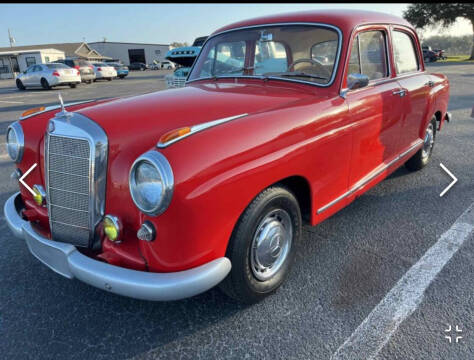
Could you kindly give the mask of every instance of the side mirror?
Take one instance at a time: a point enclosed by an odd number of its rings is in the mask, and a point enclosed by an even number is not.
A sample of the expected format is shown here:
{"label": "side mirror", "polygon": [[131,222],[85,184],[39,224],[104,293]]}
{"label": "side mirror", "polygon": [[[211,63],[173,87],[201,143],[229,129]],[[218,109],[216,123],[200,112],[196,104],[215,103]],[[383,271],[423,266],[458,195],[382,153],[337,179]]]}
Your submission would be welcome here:
{"label": "side mirror", "polygon": [[349,90],[358,89],[364,87],[368,85],[369,79],[367,75],[356,73],[352,73],[348,75],[347,81],[347,85]]}

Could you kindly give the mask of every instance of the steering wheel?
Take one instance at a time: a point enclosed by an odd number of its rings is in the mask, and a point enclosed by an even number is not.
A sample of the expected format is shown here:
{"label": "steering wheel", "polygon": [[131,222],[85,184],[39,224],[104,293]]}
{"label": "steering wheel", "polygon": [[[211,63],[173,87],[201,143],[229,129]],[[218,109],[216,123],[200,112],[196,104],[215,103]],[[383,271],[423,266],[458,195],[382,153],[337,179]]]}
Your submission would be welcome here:
{"label": "steering wheel", "polygon": [[329,78],[331,74],[329,72],[320,62],[310,58],[302,58],[295,61],[288,66],[287,71],[294,71],[294,66],[297,64],[306,62],[316,66],[318,67],[318,71],[316,72],[322,72],[325,77]]}

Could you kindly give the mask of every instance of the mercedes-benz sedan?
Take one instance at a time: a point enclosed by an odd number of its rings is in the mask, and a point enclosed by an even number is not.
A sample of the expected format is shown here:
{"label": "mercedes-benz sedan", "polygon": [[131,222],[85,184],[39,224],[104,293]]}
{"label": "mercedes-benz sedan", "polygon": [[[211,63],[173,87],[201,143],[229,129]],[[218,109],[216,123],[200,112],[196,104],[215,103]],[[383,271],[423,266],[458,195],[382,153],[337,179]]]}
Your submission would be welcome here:
{"label": "mercedes-benz sedan", "polygon": [[75,88],[81,81],[81,77],[79,71],[66,65],[59,63],[50,63],[46,64],[40,64],[32,65],[25,70],[24,72],[19,74],[16,80],[16,84],[19,90],[23,90],[27,87],[41,87],[45,89],[50,89],[53,87],[61,85],[68,85],[72,88]]}

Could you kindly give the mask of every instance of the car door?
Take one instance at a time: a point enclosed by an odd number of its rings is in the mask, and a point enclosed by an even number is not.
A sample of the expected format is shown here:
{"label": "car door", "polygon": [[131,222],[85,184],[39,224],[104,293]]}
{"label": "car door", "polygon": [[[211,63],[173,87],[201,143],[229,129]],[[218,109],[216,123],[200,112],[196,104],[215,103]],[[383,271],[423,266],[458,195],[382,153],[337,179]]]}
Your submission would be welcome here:
{"label": "car door", "polygon": [[40,65],[35,65],[31,74],[31,85],[36,86],[41,86],[41,80],[43,69],[44,68]]}
{"label": "car door", "polygon": [[35,65],[30,65],[32,66],[28,67],[24,75],[21,79],[24,85],[32,85],[32,81],[34,69],[37,66]]}
{"label": "car door", "polygon": [[403,111],[400,141],[401,145],[401,151],[406,150],[416,143],[420,138],[420,127],[427,115],[430,86],[434,86],[429,77],[421,68],[420,54],[413,33],[407,29],[399,28],[392,29],[393,49],[395,68],[399,85],[404,90],[401,94],[402,106]]}
{"label": "car door", "polygon": [[388,27],[380,26],[370,26],[359,30],[353,37],[350,56],[346,74],[356,73],[366,75],[370,78],[368,86],[347,92],[346,98],[353,127],[353,142],[351,166],[349,182],[350,189],[355,189],[361,186],[374,177],[398,155],[400,149],[399,140],[401,128],[401,99],[396,93],[401,90],[394,76],[388,51],[389,45]]}

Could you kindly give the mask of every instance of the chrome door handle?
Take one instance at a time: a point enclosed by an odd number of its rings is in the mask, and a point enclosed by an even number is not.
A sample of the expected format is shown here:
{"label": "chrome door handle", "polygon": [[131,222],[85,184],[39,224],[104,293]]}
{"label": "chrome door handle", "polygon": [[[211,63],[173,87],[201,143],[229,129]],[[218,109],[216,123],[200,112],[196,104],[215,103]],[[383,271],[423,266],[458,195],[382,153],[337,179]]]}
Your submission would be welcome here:
{"label": "chrome door handle", "polygon": [[406,94],[405,90],[401,89],[403,90],[393,91],[392,94],[395,95],[399,95],[401,97],[405,96]]}
{"label": "chrome door handle", "polygon": [[430,80],[430,82],[429,80],[426,84],[425,82],[425,85],[430,87],[434,87],[435,83],[434,82]]}

